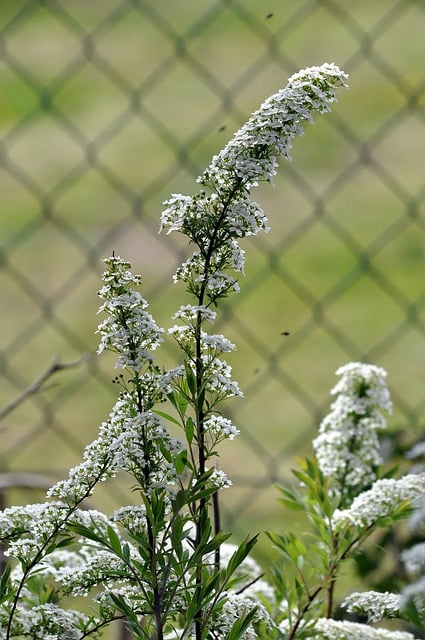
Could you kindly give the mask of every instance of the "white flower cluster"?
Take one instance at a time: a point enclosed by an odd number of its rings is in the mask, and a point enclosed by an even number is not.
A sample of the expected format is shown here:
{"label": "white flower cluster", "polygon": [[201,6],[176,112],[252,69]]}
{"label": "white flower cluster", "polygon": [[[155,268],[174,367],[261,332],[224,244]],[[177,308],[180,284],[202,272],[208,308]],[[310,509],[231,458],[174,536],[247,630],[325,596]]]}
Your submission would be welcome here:
{"label": "white flower cluster", "polygon": [[[410,468],[410,473],[418,473],[425,472],[425,441],[422,441],[415,444],[406,455],[406,458],[414,462]],[[415,503],[415,508],[408,520],[409,529],[417,534],[421,533],[425,527],[425,495]]]}
{"label": "white flower cluster", "polygon": [[400,614],[400,595],[388,592],[383,592],[370,591],[366,592],[354,592],[344,599],[341,606],[350,613],[360,613],[366,615],[369,622],[377,622],[385,618],[398,617]]}
{"label": "white flower cluster", "polygon": [[346,527],[357,527],[368,528],[378,524],[380,520],[393,517],[403,504],[411,502],[425,493],[425,473],[420,474],[409,474],[397,479],[381,479],[376,481],[369,490],[365,491],[356,497],[349,508],[335,510],[332,519],[333,524],[336,530],[340,530]]}
{"label": "white flower cluster", "polygon": [[124,600],[129,609],[137,610],[138,606],[144,607],[146,603],[139,584],[131,583],[119,584],[113,586],[109,586],[95,596],[94,600],[99,606],[102,611],[104,616],[114,620],[116,613],[116,609],[113,600],[113,596],[118,596]]}
{"label": "white flower cluster", "polygon": [[[50,536],[51,526],[55,527],[62,519],[68,511],[68,507],[65,503],[59,502],[52,503],[30,504],[23,506],[15,506],[9,507],[0,512],[0,528],[2,540],[31,533],[36,537],[42,539],[46,534]],[[34,528],[34,523],[40,523]]]}
{"label": "white flower cluster", "polygon": [[[401,559],[412,582],[402,589],[401,605],[402,609],[408,606],[413,607],[422,618],[425,618],[425,542],[417,542],[410,547],[401,552]],[[423,540],[423,535],[425,528],[425,492],[419,499],[415,501],[415,506],[408,520],[409,529],[413,532],[416,538],[421,537]],[[406,457],[414,462],[411,468],[410,472],[415,474],[425,472],[425,441],[420,441],[409,451]]]}
{"label": "white flower cluster", "polygon": [[70,509],[64,502],[58,502],[31,504],[24,506],[15,506],[7,508],[0,512],[0,539],[8,541],[8,548],[4,553],[9,556],[18,558],[26,563],[30,562],[40,549],[60,527],[62,522],[66,519]]}
{"label": "white flower cluster", "polygon": [[423,576],[414,582],[404,587],[401,594],[400,605],[402,612],[405,608],[413,606],[416,611],[422,620],[425,619],[425,576]]}
{"label": "white flower cluster", "polygon": [[425,573],[425,542],[415,544],[409,548],[402,551],[401,558],[404,564],[407,571],[412,574],[416,574]]}
{"label": "white flower cluster", "polygon": [[124,525],[127,530],[131,532],[138,532],[146,530],[146,510],[144,505],[136,506],[129,505],[121,507],[114,511],[113,518],[114,522]]}
{"label": "white flower cluster", "polygon": [[197,296],[204,286],[208,295],[211,300],[223,297],[232,291],[239,292],[239,284],[235,278],[224,271],[229,268],[242,273],[244,268],[244,251],[233,241],[227,245],[221,246],[216,248],[214,253],[210,255],[208,265],[206,265],[204,255],[200,252],[195,252],[184,262],[179,266],[173,278],[175,284],[180,280],[188,285],[189,290]]}
{"label": "white flower cluster", "polygon": [[114,554],[102,549],[96,549],[91,554],[87,556],[85,563],[66,574],[63,580],[63,586],[66,593],[75,596],[81,596],[86,597],[94,587],[101,585],[105,587],[109,585],[115,585],[116,582],[123,583],[128,581],[131,583],[134,577],[124,562]]}
{"label": "white flower cluster", "polygon": [[[235,345],[221,334],[210,334],[204,331],[201,331],[200,336],[201,349],[214,357],[221,353],[233,351],[235,349]],[[168,333],[173,336],[179,345],[188,355],[192,356],[195,344],[196,332],[195,326],[191,325],[174,325],[173,327],[169,328]]]}
{"label": "white flower cluster", "polygon": [[156,487],[165,487],[176,482],[176,470],[171,461],[183,448],[183,443],[170,435],[160,417],[151,410],[139,412],[135,399],[129,392],[123,392],[116,403],[107,421],[100,426],[99,437],[85,448],[83,462],[70,470],[68,479],[60,481],[50,489],[49,495],[78,501],[90,494],[96,483],[115,476],[121,470],[126,471],[143,470],[141,477],[146,479],[145,491],[149,492]]}
{"label": "white flower cluster", "polygon": [[210,436],[213,446],[224,440],[233,440],[241,432],[232,424],[231,420],[220,415],[211,415],[204,423],[204,432]]}
{"label": "white flower cluster", "polygon": [[201,306],[197,305],[192,305],[188,304],[180,307],[176,313],[174,314],[173,319],[180,319],[184,321],[193,323],[193,321],[197,321],[198,317],[199,316],[213,324],[217,317],[217,313],[204,305]]}
{"label": "white flower cluster", "polygon": [[238,383],[231,378],[232,367],[225,361],[218,358],[214,357],[212,359],[207,356],[203,355],[202,360],[204,366],[205,378],[205,389],[217,398],[222,399],[241,396],[242,398],[243,394],[239,387]]}
{"label": "white flower cluster", "polygon": [[370,627],[369,625],[345,621],[339,621],[329,618],[321,618],[317,620],[311,640],[416,640],[411,633]]}
{"label": "white flower cluster", "polygon": [[[87,547],[81,547],[76,551],[72,551],[68,549],[56,549],[47,555],[41,564],[37,566],[37,578],[42,579],[44,584],[51,582],[58,584],[62,584],[69,574],[82,567],[87,559],[86,553]],[[19,564],[14,566],[11,572],[11,578],[12,584],[17,585],[21,582],[23,575],[22,565]],[[22,595],[29,596],[29,590],[24,586],[22,590]]]}
{"label": "white flower cluster", "polygon": [[46,603],[27,609],[23,607],[19,608],[14,618],[10,635],[6,636],[7,621],[8,613],[2,606],[0,610],[0,624],[4,630],[1,638],[11,637],[15,638],[20,637],[43,638],[43,640],[79,640],[82,636],[82,630],[88,621],[88,617],[82,613],[72,610],[65,610],[53,603]]}
{"label": "white flower cluster", "polygon": [[232,486],[232,482],[222,470],[215,468],[209,477],[209,483],[218,489],[223,489],[228,488]]}
{"label": "white flower cluster", "polygon": [[391,411],[391,400],[386,381],[386,372],[381,368],[372,365],[360,363],[349,363],[335,372],[342,378],[330,393],[337,396],[331,407],[331,412],[323,420],[319,429],[319,436],[312,442],[314,447],[319,466],[325,476],[332,477],[335,484],[333,490],[339,497],[346,496],[350,498],[359,493],[376,479],[376,469],[382,462],[378,433],[386,427],[386,422],[379,409]]}
{"label": "white flower cluster", "polygon": [[104,260],[109,269],[103,273],[102,278],[105,284],[99,292],[99,296],[106,301],[99,308],[98,313],[106,312],[109,316],[99,324],[97,332],[101,337],[98,353],[106,349],[112,350],[120,354],[115,367],[120,368],[130,368],[137,372],[148,362],[152,359],[150,352],[156,349],[162,341],[161,334],[163,330],[157,326],[150,314],[146,311],[148,304],[137,291],[131,287],[141,285],[141,279],[139,275],[133,275],[130,270],[130,264],[117,256],[112,256]]}
{"label": "white flower cluster", "polygon": [[212,621],[210,627],[214,638],[226,638],[235,622],[253,610],[254,606],[256,610],[253,622],[248,627],[242,635],[238,636],[239,640],[258,640],[258,635],[255,629],[255,623],[261,622],[270,628],[273,626],[272,620],[264,605],[257,601],[254,603],[252,599],[243,595],[230,592],[224,593],[224,602],[220,616],[215,617]]}
{"label": "white flower cluster", "polygon": [[257,185],[260,180],[270,181],[275,174],[277,163],[274,155],[280,155],[290,160],[290,151],[294,137],[303,134],[302,122],[313,122],[312,111],[324,113],[330,110],[329,103],[335,101],[335,89],[345,85],[348,76],[333,64],[325,64],[304,69],[290,77],[287,86],[268,98],[237,133],[219,155],[214,157],[211,163],[199,180],[200,184],[218,186],[226,192],[233,187],[235,180],[241,180],[247,189]]}
{"label": "white flower cluster", "polygon": [[[210,334],[199,327],[204,319],[213,324],[217,314],[204,305],[186,305],[178,310],[174,317],[187,322],[188,324],[171,326],[168,333],[173,336],[180,347],[188,357],[188,363],[195,376],[199,365],[198,354],[198,345],[201,352],[200,360],[202,367],[203,388],[212,396],[210,407],[223,399],[243,395],[236,381],[232,380],[231,375],[232,367],[220,357],[224,353],[235,350],[235,345],[221,334]],[[232,435],[237,435],[234,429]]]}
{"label": "white flower cluster", "polygon": [[271,181],[276,172],[277,163],[276,155],[290,159],[289,153],[294,137],[303,134],[303,122],[313,122],[312,111],[323,113],[329,111],[329,104],[335,100],[336,89],[345,85],[347,77],[335,64],[325,64],[319,67],[308,68],[292,76],[287,86],[268,98],[219,154],[215,157],[197,181],[206,189],[193,196],[174,194],[166,202],[161,218],[161,230],[178,231],[186,235],[199,249],[176,272],[175,279],[184,281],[192,293],[205,294],[212,300],[223,296],[232,291],[238,291],[237,280],[224,272],[230,268],[238,272],[244,272],[244,255],[236,241],[246,236],[256,235],[261,231],[268,231],[267,219],[261,207],[250,199],[250,190],[261,181]]}
{"label": "white flower cluster", "polygon": [[388,373],[382,368],[367,363],[349,363],[339,368],[335,373],[341,377],[340,381],[336,384],[331,393],[342,397],[353,402],[352,411],[361,414],[366,413],[372,405],[391,413],[392,409],[392,403],[386,380]]}

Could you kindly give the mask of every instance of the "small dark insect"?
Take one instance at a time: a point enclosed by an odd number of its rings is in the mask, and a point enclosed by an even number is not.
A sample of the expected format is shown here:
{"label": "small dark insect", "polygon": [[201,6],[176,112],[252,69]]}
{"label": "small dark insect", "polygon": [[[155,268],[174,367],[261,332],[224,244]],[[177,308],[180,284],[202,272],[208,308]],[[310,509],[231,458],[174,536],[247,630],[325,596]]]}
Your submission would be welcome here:
{"label": "small dark insect", "polygon": [[266,15],[266,19],[268,19],[272,18],[274,14],[273,13],[269,13]]}
{"label": "small dark insect", "polygon": [[290,332],[288,331],[284,331],[280,333],[282,334],[280,335],[285,336],[290,336]]}
{"label": "small dark insect", "polygon": [[225,130],[226,129],[226,125],[223,125],[219,127],[218,131],[221,132]]}

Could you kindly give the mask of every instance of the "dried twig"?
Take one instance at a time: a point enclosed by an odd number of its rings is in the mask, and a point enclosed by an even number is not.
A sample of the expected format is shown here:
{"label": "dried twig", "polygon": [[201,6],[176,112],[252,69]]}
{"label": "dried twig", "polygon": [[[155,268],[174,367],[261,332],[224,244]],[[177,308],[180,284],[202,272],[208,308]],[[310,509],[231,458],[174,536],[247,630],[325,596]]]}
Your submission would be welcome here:
{"label": "dried twig", "polygon": [[88,359],[88,354],[85,354],[77,360],[66,363],[61,363],[57,357],[55,357],[50,366],[38,377],[19,395],[0,410],[0,421],[26,400],[33,395],[37,394],[48,379],[54,374],[59,371],[79,366]]}

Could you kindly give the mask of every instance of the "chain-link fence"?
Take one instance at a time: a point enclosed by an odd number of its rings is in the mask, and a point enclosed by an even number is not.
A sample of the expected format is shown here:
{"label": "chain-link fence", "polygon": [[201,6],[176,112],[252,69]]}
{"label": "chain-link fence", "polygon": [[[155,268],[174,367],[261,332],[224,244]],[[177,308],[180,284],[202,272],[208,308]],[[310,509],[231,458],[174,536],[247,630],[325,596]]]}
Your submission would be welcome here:
{"label": "chain-link fence", "polygon": [[[424,3],[418,0],[295,0],[178,0],[94,0],[2,0],[0,7],[1,83],[1,270],[1,405],[18,394],[59,355],[65,362],[95,351],[96,308],[102,257],[115,250],[144,275],[144,296],[150,301],[152,314],[165,325],[182,300],[170,277],[186,250],[177,237],[157,234],[161,203],[171,192],[194,192],[194,178],[265,97],[285,84],[287,76],[303,67],[333,60],[350,74],[350,87],[331,114],[320,119],[294,147],[294,163],[281,166],[274,190],[261,188],[258,196],[271,220],[271,234],[247,243],[247,272],[239,294],[225,306],[219,328],[239,345],[231,364],[247,398],[228,407],[242,434],[222,451],[222,465],[236,484],[228,494],[228,525],[244,528],[247,517],[256,520],[249,528],[272,524],[277,515],[271,483],[286,476],[293,455],[307,448],[321,417],[326,412],[335,369],[349,360],[369,360],[387,368],[395,402],[394,426],[419,434],[424,415],[425,295],[424,266],[425,217],[423,160],[425,145]],[[1,422],[1,469],[8,472],[23,471],[61,475],[78,457],[114,401],[111,362],[93,357],[80,367],[58,374],[47,391],[33,396]],[[167,357],[172,361],[175,353],[170,343]]]}

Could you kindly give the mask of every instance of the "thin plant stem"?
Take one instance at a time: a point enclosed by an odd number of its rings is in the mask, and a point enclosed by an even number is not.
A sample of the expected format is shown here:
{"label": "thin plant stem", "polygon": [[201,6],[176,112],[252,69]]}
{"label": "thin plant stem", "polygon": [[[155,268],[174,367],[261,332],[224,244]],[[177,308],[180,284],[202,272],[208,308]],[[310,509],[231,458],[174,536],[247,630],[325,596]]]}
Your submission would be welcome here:
{"label": "thin plant stem", "polygon": [[[198,311],[195,329],[195,353],[196,387],[195,408],[198,448],[198,472],[201,477],[206,472],[205,431],[204,425],[205,417],[204,404],[200,402],[204,387],[201,337],[203,317],[200,311]],[[205,265],[202,284],[198,296],[198,304],[200,308],[204,305],[210,267],[213,254],[217,250],[216,243],[217,236],[234,196],[241,187],[243,181],[239,179],[224,204],[223,208],[212,233],[205,257]],[[207,517],[208,504],[205,498],[200,498],[196,528],[196,547],[199,546],[202,533],[201,528]],[[199,611],[195,623],[195,632],[196,640],[201,640],[202,632]],[[196,570],[196,582],[198,594],[200,590],[202,577],[202,562],[200,562]],[[215,563],[220,565],[220,552],[219,547],[215,553]],[[218,507],[214,512],[214,517],[219,517]],[[215,530],[220,525],[215,522]]]}

